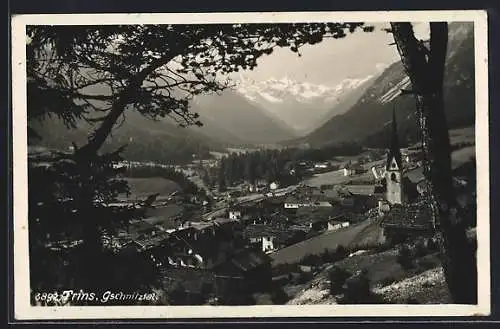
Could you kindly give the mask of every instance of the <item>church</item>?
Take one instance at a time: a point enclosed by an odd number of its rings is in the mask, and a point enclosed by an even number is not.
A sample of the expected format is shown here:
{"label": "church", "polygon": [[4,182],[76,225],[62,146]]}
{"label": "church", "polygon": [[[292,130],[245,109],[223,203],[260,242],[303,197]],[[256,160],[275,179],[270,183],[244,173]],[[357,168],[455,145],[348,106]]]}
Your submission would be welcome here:
{"label": "church", "polygon": [[381,213],[389,211],[394,205],[402,205],[412,202],[418,195],[415,184],[407,177],[399,142],[396,118],[395,111],[393,111],[391,138],[388,150],[384,174],[381,187],[385,192],[385,199],[379,202],[379,212]]}
{"label": "church", "polygon": [[388,150],[382,187],[385,189],[385,198],[379,201],[379,215],[384,217],[382,224],[384,231],[384,236],[394,242],[403,241],[410,236],[432,234],[432,229],[430,209],[425,201],[419,194],[417,190],[417,185],[408,178],[408,171],[403,161],[401,150],[399,144],[397,126],[395,112],[393,112],[391,139],[390,145]]}

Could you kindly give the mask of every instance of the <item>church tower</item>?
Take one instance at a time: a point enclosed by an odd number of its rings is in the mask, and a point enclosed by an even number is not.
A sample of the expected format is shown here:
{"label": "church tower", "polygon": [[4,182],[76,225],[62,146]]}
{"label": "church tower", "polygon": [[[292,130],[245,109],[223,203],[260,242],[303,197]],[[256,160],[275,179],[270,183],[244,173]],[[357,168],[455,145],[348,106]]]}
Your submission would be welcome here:
{"label": "church tower", "polygon": [[395,111],[393,109],[392,129],[391,144],[388,153],[385,173],[386,185],[386,199],[391,205],[404,203],[406,200],[406,196],[404,192],[402,181],[403,181],[403,165],[401,151],[399,147],[396,118]]}

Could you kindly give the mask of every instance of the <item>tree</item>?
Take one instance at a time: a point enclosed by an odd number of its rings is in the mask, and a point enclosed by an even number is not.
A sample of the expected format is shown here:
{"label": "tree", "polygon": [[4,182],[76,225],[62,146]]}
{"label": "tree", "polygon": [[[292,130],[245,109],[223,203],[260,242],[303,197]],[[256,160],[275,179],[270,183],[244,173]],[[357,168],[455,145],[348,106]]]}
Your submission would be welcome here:
{"label": "tree", "polygon": [[341,267],[335,266],[328,271],[328,276],[330,283],[330,294],[332,295],[336,295],[342,293],[345,282],[348,278],[352,276],[352,273]]}
{"label": "tree", "polygon": [[445,113],[443,91],[443,83],[448,41],[448,25],[444,22],[432,22],[430,26],[430,41],[428,46],[422,41],[415,38],[411,23],[391,23],[391,30],[405,70],[411,81],[412,90],[402,92],[413,94],[416,100],[416,110],[422,135],[422,147],[424,155],[424,172],[430,187],[427,197],[431,209],[435,227],[439,229],[441,250],[443,258],[443,265],[446,281],[453,299],[455,303],[473,304],[477,303],[477,263],[475,251],[468,242],[466,232],[466,222],[464,214],[458,205],[453,191],[450,141]]}
{"label": "tree", "polygon": [[255,184],[256,178],[256,171],[255,167],[256,165],[253,154],[246,154],[244,158],[244,176],[247,181],[251,184]]}
{"label": "tree", "polygon": [[211,179],[208,170],[205,168],[203,168],[202,171],[202,180],[205,185],[205,186],[210,187],[211,185]]}
{"label": "tree", "polygon": [[225,192],[227,188],[226,183],[226,159],[224,158],[222,158],[220,164],[218,175],[218,186],[219,192]]}

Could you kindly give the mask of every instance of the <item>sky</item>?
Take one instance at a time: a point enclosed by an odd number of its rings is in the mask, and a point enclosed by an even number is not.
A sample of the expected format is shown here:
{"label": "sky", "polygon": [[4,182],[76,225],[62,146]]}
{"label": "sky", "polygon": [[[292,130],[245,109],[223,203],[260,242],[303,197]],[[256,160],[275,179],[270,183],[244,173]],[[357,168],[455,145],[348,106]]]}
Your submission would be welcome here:
{"label": "sky", "polygon": [[[270,55],[264,56],[258,59],[258,66],[252,71],[245,71],[240,74],[245,78],[260,81],[275,78],[287,77],[301,82],[306,81],[312,83],[333,86],[348,78],[362,78],[368,76],[398,60],[399,55],[395,46],[388,45],[394,41],[392,35],[382,30],[390,25],[381,23],[373,24],[366,24],[375,26],[375,30],[370,33],[359,31],[348,35],[342,39],[326,39],[315,45],[306,45],[300,49],[301,57],[285,48],[278,48]],[[428,36],[428,24],[422,23],[413,23],[416,36],[422,38]]]}

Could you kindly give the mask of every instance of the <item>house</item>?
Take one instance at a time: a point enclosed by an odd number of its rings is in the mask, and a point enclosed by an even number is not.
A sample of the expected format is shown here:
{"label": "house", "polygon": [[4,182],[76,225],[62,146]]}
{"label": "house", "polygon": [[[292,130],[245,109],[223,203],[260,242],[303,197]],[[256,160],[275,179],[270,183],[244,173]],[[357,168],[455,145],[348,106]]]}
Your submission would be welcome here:
{"label": "house", "polygon": [[389,203],[385,200],[379,200],[378,203],[378,212],[379,216],[382,216],[390,211],[391,208]]}
{"label": "house", "polygon": [[385,174],[385,168],[382,167],[372,166],[371,169],[372,174],[375,180],[377,180],[377,181],[383,178]]}
{"label": "house", "polygon": [[348,164],[343,168],[343,172],[344,176],[351,176],[363,173],[365,170],[362,165],[356,164]]}
{"label": "house", "polygon": [[297,230],[294,230],[289,227],[282,227],[259,224],[251,224],[246,227],[243,232],[244,237],[249,241],[250,245],[265,252],[270,252],[285,247],[297,238]]}
{"label": "house", "polygon": [[262,251],[267,252],[273,251],[276,249],[274,245],[275,239],[275,237],[273,236],[263,236],[262,239]]}
{"label": "house", "polygon": [[342,216],[338,216],[333,219],[329,219],[327,225],[327,230],[330,231],[335,231],[344,228],[349,227],[350,223],[351,222],[339,220],[341,219],[340,217]]}
{"label": "house", "polygon": [[233,220],[237,220],[241,219],[242,215],[242,214],[241,210],[238,210],[234,209],[229,211],[229,218]]}
{"label": "house", "polygon": [[344,186],[337,185],[339,186],[326,186],[318,192],[316,192],[313,194],[319,196],[325,201],[327,201],[341,204],[345,206],[353,206],[355,201],[355,197],[353,193],[352,193]]}
{"label": "house", "polygon": [[299,200],[297,197],[291,196],[287,198],[284,203],[284,208],[287,209],[298,209],[298,208],[307,206],[311,203],[310,202],[303,200]]}
{"label": "house", "polygon": [[317,169],[326,169],[330,167],[330,162],[326,161],[325,162],[321,162],[315,163],[314,168]]}
{"label": "house", "polygon": [[287,209],[298,209],[304,207],[328,208],[332,206],[330,202],[323,200],[318,196],[313,196],[304,198],[300,198],[295,196],[290,196],[285,200],[284,204],[284,208]]}
{"label": "house", "polygon": [[328,229],[328,222],[332,219],[343,214],[343,210],[338,206],[332,206],[330,203],[330,207],[321,208],[315,207],[303,207],[297,210],[296,216],[292,220],[295,225],[307,227],[308,231],[322,231]]}
{"label": "house", "polygon": [[347,177],[348,176],[350,176],[355,175],[355,171],[347,167],[344,167],[343,170],[343,175]]}
{"label": "house", "polygon": [[216,263],[224,259],[237,249],[237,244],[241,242],[242,238],[237,234],[237,221],[227,218],[217,218],[209,222],[185,222],[175,229],[165,231],[164,234],[168,234],[168,238],[163,238],[155,247],[157,257],[165,264],[178,267],[191,267],[209,269]]}

